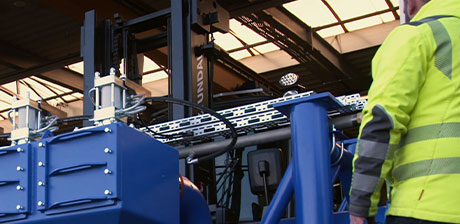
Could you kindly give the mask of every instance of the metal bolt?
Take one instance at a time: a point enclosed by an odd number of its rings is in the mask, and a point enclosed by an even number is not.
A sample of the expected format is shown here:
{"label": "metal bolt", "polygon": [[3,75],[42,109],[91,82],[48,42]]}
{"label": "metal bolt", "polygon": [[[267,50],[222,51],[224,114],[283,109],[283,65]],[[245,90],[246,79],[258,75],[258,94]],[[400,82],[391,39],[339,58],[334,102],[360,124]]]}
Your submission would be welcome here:
{"label": "metal bolt", "polygon": [[46,184],[44,182],[40,181],[38,181],[38,186],[44,186]]}
{"label": "metal bolt", "polygon": [[17,171],[23,171],[25,169],[21,167],[22,166],[17,166]]}
{"label": "metal bolt", "polygon": [[41,207],[46,205],[45,204],[45,203],[41,201],[38,201],[37,205]]}
{"label": "metal bolt", "polygon": [[105,148],[104,151],[106,153],[111,153],[112,152],[109,148]]}
{"label": "metal bolt", "polygon": [[40,167],[44,167],[46,165],[41,161],[39,162],[38,163],[39,168]]}
{"label": "metal bolt", "polygon": [[110,174],[113,172],[111,170],[107,169],[105,169],[104,172],[106,174]]}
{"label": "metal bolt", "polygon": [[19,185],[15,188],[19,191],[23,190],[23,187]]}
{"label": "metal bolt", "polygon": [[17,147],[17,152],[23,152],[24,150],[23,149],[19,147],[18,149]]}
{"label": "metal bolt", "polygon": [[107,133],[111,132],[111,129],[110,129],[106,127],[106,128],[103,130]]}
{"label": "metal bolt", "polygon": [[39,142],[38,145],[40,147],[44,147],[44,144],[41,142]]}
{"label": "metal bolt", "polygon": [[20,205],[17,205],[16,208],[18,210],[22,210],[24,208]]}
{"label": "metal bolt", "polygon": [[106,195],[111,195],[113,193],[108,190],[105,190],[104,193]]}

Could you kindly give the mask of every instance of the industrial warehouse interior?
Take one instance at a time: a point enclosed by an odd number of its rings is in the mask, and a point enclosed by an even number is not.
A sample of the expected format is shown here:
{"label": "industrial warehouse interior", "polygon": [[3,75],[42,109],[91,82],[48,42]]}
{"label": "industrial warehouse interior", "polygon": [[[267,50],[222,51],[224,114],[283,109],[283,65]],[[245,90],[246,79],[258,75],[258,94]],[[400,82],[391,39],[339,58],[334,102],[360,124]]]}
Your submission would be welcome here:
{"label": "industrial warehouse interior", "polygon": [[[1,0],[0,8],[0,145],[0,223],[36,224],[123,223],[350,223],[348,209],[353,157],[368,91],[372,82],[371,66],[373,57],[390,32],[400,25],[399,0],[87,0]],[[383,220],[387,198],[380,205],[376,221]]]}

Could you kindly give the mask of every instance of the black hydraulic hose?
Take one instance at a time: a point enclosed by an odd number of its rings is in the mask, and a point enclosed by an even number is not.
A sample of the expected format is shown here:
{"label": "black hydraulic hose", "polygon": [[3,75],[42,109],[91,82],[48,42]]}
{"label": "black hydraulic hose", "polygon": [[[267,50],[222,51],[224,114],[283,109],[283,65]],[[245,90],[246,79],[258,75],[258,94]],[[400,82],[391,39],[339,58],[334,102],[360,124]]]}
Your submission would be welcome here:
{"label": "black hydraulic hose", "polygon": [[92,118],[92,116],[86,115],[82,115],[80,116],[76,116],[64,118],[58,119],[57,122],[59,124],[67,122],[77,121],[88,120]]}
{"label": "black hydraulic hose", "polygon": [[222,149],[201,157],[200,157],[187,162],[192,163],[199,163],[197,162],[213,159],[229,151],[233,150],[238,138],[237,133],[235,128],[230,121],[223,116],[219,114],[215,111],[211,109],[195,103],[183,100],[167,97],[149,97],[145,98],[145,102],[150,102],[154,101],[159,102],[166,102],[173,103],[193,107],[202,111],[208,113],[222,121],[229,128],[231,137],[232,139],[230,143],[226,147]]}

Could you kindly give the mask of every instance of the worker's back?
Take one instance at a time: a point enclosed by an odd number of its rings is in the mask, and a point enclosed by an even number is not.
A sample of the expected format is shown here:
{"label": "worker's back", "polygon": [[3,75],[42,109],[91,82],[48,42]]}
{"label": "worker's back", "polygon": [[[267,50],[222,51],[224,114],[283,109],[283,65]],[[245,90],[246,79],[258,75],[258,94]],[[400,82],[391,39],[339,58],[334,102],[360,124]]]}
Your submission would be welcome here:
{"label": "worker's back", "polygon": [[[401,139],[399,143],[391,141],[393,153],[388,154],[394,156],[392,170],[389,174],[394,183],[390,207],[388,214],[395,216],[413,217],[419,219],[453,223],[460,223],[460,0],[433,0],[424,6],[412,20],[410,24],[400,26],[391,34],[374,59],[373,69],[378,70],[386,69],[378,66],[381,60],[403,60],[405,59],[380,58],[390,55],[397,55],[399,51],[410,49],[421,58],[426,60],[414,65],[414,73],[405,80],[399,80],[408,88],[388,89],[384,90],[400,95],[395,100],[395,111],[387,111],[393,115],[394,120],[405,121],[406,125],[402,125],[398,122],[394,122],[394,129],[401,133]],[[412,44],[412,48],[396,47],[400,41]],[[399,105],[398,98],[408,97]],[[378,95],[371,89],[369,96]],[[410,91],[415,88],[419,91],[414,93]],[[397,113],[399,109],[408,113]]]}

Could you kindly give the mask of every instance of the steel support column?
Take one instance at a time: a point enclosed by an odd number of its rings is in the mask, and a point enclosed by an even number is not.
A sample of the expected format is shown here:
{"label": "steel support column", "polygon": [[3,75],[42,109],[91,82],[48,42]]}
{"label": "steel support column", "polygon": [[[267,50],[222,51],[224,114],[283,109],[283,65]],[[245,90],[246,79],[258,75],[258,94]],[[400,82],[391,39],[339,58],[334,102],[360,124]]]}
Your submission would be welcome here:
{"label": "steel support column", "polygon": [[[190,38],[184,31],[183,4],[183,0],[171,0],[171,18],[168,24],[169,37],[168,37],[170,72],[170,86],[169,90],[172,97],[183,100],[189,100],[188,87],[189,79],[188,74],[190,69],[186,69],[188,61],[185,54],[186,52],[185,39]],[[174,120],[186,117],[188,114],[185,107],[181,105],[172,105],[170,108],[170,119]]]}
{"label": "steel support column", "polygon": [[292,197],[294,189],[293,182],[294,184],[293,177],[293,163],[290,163],[281,181],[265,215],[262,221],[263,224],[274,224],[279,223],[280,220]]}
{"label": "steel support column", "polygon": [[[93,116],[94,110],[94,106],[88,94],[89,90],[94,87],[94,76],[96,69],[96,64],[95,51],[96,53],[95,45],[96,39],[95,35],[96,29],[96,14],[94,9],[85,13],[84,25],[82,29],[83,32],[82,37],[82,47],[81,51],[84,62],[84,88],[83,95],[84,93],[83,102],[83,115]],[[92,122],[84,121],[84,126],[88,126],[92,125]]]}
{"label": "steel support column", "polygon": [[334,109],[339,108],[341,104],[329,93],[322,93],[308,97],[277,104],[273,106],[286,115],[290,115],[293,157],[292,159],[293,167],[294,185],[296,209],[296,223],[313,223],[332,224],[333,220],[331,169],[330,154],[329,126],[328,119],[328,109]]}
{"label": "steel support column", "polygon": [[332,211],[332,197],[331,199],[332,186],[330,178],[330,170],[329,137],[327,110],[324,106],[313,103],[305,103],[293,106],[290,119],[295,122],[291,122],[292,136],[292,144],[294,159],[294,177],[295,181],[294,185],[296,200],[296,214],[298,223],[321,223],[325,224],[332,223],[331,217]]}

